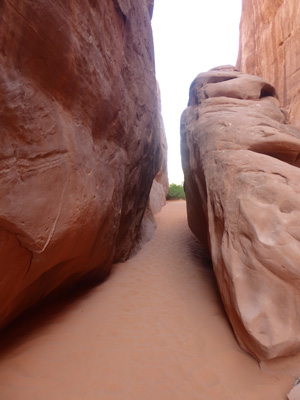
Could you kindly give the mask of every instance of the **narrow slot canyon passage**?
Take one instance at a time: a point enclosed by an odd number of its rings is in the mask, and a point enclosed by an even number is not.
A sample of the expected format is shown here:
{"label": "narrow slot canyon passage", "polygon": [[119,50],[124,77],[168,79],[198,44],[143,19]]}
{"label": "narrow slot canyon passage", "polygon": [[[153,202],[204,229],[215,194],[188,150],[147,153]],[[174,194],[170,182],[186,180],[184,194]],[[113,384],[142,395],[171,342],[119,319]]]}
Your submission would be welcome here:
{"label": "narrow slot canyon passage", "polygon": [[160,399],[164,400],[185,399],[248,400],[284,399],[292,384],[292,377],[263,372],[256,361],[239,348],[224,312],[212,270],[201,257],[186,221],[186,205],[184,201],[169,202],[156,217],[158,225],[154,239],[146,244],[137,255],[125,263],[116,264],[109,278],[102,284],[63,305],[51,305],[19,321],[3,332],[1,338],[0,385],[1,400],[109,400]]}

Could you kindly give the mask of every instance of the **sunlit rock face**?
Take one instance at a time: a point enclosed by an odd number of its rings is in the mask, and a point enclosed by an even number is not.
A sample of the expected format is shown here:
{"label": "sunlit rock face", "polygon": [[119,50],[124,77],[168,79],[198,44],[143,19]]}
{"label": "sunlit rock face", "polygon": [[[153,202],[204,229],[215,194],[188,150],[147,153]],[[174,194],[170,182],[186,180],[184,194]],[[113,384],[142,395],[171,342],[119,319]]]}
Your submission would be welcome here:
{"label": "sunlit rock face", "polygon": [[242,72],[258,75],[267,80],[276,87],[281,104],[289,111],[292,123],[300,127],[300,21],[299,17],[300,13],[300,2],[296,0],[243,0],[243,4],[240,28],[240,47],[237,65]]}
{"label": "sunlit rock face", "polygon": [[300,397],[300,386],[298,383],[297,385],[293,387],[291,391],[289,392],[287,396],[288,400],[298,400]]}
{"label": "sunlit rock face", "polygon": [[240,345],[257,358],[262,360],[294,354],[299,351],[300,321],[300,174],[300,131],[287,123],[288,119],[286,111],[280,107],[274,87],[261,78],[240,73],[232,67],[225,67],[200,74],[191,85],[189,105],[183,114],[181,124],[181,142],[189,225],[205,249],[210,252],[214,270],[226,311]]}
{"label": "sunlit rock face", "polygon": [[16,2],[2,0],[0,6],[0,86],[0,124],[1,128],[0,165],[1,204],[0,211],[0,326],[4,325],[24,309],[64,283],[71,284],[93,270],[93,278],[101,279],[109,273],[112,262],[127,259],[142,238],[140,228],[153,180],[163,165],[162,151],[150,16],[152,12],[153,2],[145,0],[131,0],[35,1],[23,0]]}

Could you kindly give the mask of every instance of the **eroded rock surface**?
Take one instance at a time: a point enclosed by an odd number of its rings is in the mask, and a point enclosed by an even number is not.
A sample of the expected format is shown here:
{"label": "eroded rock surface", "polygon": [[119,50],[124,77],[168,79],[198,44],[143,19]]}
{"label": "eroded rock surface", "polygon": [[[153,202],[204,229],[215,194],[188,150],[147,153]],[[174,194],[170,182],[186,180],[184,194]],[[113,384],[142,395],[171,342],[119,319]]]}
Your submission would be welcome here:
{"label": "eroded rock surface", "polygon": [[210,252],[217,281],[227,313],[240,345],[259,359],[267,359],[294,354],[299,351],[300,323],[300,230],[299,226],[300,212],[300,131],[287,123],[288,119],[286,111],[280,107],[274,87],[261,78],[240,73],[232,67],[215,69],[199,75],[191,85],[189,104],[182,117],[182,158],[185,180],[189,225],[204,247]]}
{"label": "eroded rock surface", "polygon": [[240,28],[240,48],[237,66],[243,72],[260,76],[268,81],[276,87],[281,104],[289,111],[292,123],[300,127],[300,71],[299,67],[300,63],[300,22],[299,18],[300,12],[300,4],[298,0],[243,0],[243,4]]}
{"label": "eroded rock surface", "polygon": [[59,1],[33,1],[25,0],[14,2],[3,0],[0,5],[0,124],[1,128],[0,163],[0,182],[1,192],[0,205],[0,327],[23,310],[65,282],[72,283],[93,270],[96,278],[104,278],[109,272],[112,262],[127,259],[141,238],[140,226],[148,200],[153,179],[162,167],[163,159],[160,137],[152,36],[150,18],[154,1],[147,0]]}
{"label": "eroded rock surface", "polygon": [[[168,174],[167,167],[167,142],[165,132],[164,123],[162,117],[161,112],[159,112],[158,117],[158,121],[160,136],[160,145],[161,163],[160,168],[154,179],[150,193],[149,202],[149,206],[153,214],[156,214],[160,212],[162,208],[166,203],[166,198],[168,194],[169,190]],[[159,85],[157,85],[157,91],[159,111],[161,110],[161,99]]]}

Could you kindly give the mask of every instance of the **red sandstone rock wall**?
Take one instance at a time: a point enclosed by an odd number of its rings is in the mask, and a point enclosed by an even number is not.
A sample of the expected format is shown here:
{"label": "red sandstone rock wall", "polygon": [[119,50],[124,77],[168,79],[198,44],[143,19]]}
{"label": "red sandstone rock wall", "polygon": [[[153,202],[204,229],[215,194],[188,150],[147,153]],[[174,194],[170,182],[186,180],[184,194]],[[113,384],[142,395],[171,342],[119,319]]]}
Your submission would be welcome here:
{"label": "red sandstone rock wall", "polygon": [[299,227],[300,209],[300,130],[287,124],[288,118],[287,112],[281,108],[274,87],[261,78],[240,73],[233,68],[227,67],[200,74],[191,85],[189,106],[182,115],[181,136],[182,154],[189,225],[205,249],[210,251],[214,270],[226,311],[241,346],[259,359],[267,359],[294,354],[300,350],[300,265],[300,231]]}
{"label": "red sandstone rock wall", "polygon": [[[162,117],[161,112],[159,112],[158,120],[160,136],[160,151],[162,155],[161,161],[161,165],[160,169],[154,179],[151,190],[149,200],[149,206],[153,214],[159,213],[166,202],[166,198],[168,194],[169,190],[168,174],[167,167],[167,142],[165,132],[164,123]],[[160,89],[157,83],[157,89],[158,105],[160,111],[161,109],[161,102]]]}
{"label": "red sandstone rock wall", "polygon": [[23,0],[16,2],[5,0],[0,2],[0,187],[0,326],[63,283],[76,281],[92,270],[97,278],[103,278],[109,273],[112,262],[127,259],[141,238],[140,227],[154,177],[162,167],[163,157],[160,140],[153,48],[150,18],[153,2],[145,0],[125,0],[39,1]]}
{"label": "red sandstone rock wall", "polygon": [[291,118],[291,122],[300,126],[300,15],[300,2],[297,0],[243,0],[243,4],[240,28],[240,47],[237,67],[243,72],[257,75],[267,80],[276,87],[281,104],[289,111]]}

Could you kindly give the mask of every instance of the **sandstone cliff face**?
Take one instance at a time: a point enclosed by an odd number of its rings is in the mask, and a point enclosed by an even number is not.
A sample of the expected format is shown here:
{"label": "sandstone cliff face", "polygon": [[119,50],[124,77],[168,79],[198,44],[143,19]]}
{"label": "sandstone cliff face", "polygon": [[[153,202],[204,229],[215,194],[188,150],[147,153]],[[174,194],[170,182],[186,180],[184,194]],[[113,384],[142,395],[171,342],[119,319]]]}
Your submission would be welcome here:
{"label": "sandstone cliff face", "polygon": [[260,78],[240,73],[232,67],[212,70],[199,75],[191,85],[189,105],[182,117],[182,156],[186,190],[189,225],[204,247],[210,252],[217,281],[227,313],[240,345],[259,359],[266,359],[293,354],[299,351],[300,321],[300,232],[299,228],[300,208],[300,159],[300,133],[298,129],[287,124],[288,117],[286,111],[280,108],[274,87]]}
{"label": "sandstone cliff face", "polygon": [[299,18],[300,12],[300,4],[298,0],[243,0],[243,4],[240,28],[240,48],[237,66],[242,72],[258,75],[267,80],[276,87],[281,104],[289,111],[292,123],[300,126],[300,22]]}
{"label": "sandstone cliff face", "polygon": [[[165,132],[164,123],[162,117],[161,112],[159,112],[158,119],[158,129],[160,133],[160,145],[161,161],[161,165],[159,170],[153,182],[150,194],[149,201],[149,206],[152,213],[155,214],[159,213],[164,205],[166,204],[166,198],[168,194],[169,190],[168,174],[167,167],[167,142]],[[161,111],[161,99],[159,86],[157,83],[157,94],[159,111]]]}
{"label": "sandstone cliff face", "polygon": [[150,18],[153,2],[145,0],[84,0],[79,2],[43,1],[34,2],[27,0],[15,2],[5,0],[0,3],[0,124],[1,128],[0,167],[1,206],[0,211],[0,327],[21,311],[63,283],[76,281],[92,270],[96,278],[104,278],[109,272],[112,262],[128,258],[136,243],[141,240],[140,226],[148,200],[153,179],[163,165],[163,155],[161,150],[152,37]]}

